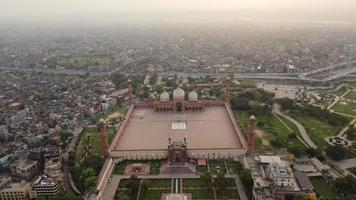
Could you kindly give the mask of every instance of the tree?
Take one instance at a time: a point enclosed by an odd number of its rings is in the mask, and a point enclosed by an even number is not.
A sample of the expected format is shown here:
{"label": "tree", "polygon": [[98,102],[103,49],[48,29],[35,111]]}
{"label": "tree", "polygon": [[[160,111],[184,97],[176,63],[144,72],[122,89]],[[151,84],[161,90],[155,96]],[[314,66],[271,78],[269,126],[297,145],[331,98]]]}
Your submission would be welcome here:
{"label": "tree", "polygon": [[220,193],[223,194],[224,194],[224,191],[226,187],[226,182],[225,175],[223,171],[221,171],[217,174],[217,178],[215,180],[215,185]]}
{"label": "tree", "polygon": [[155,91],[159,94],[160,94],[164,91],[164,87],[161,85],[156,85],[155,87]]}
{"label": "tree", "polygon": [[96,180],[97,182],[97,177],[95,176],[90,176],[84,179],[84,188],[88,190],[89,189],[91,189],[94,185],[95,187]]}
{"label": "tree", "polygon": [[232,109],[237,110],[249,110],[250,108],[249,101],[248,99],[244,97],[232,96],[231,100],[230,101]]}
{"label": "tree", "polygon": [[315,157],[317,153],[315,149],[313,148],[307,148],[306,150],[305,148],[305,153],[310,157]]}
{"label": "tree", "polygon": [[211,180],[212,178],[211,174],[209,172],[205,172],[205,173],[200,175],[200,177],[205,183],[208,188],[211,188],[212,184]]}
{"label": "tree", "polygon": [[141,194],[142,196],[146,193],[148,189],[148,185],[146,180],[144,179],[141,184]]}
{"label": "tree", "polygon": [[133,175],[130,178],[130,180],[128,184],[128,189],[129,187],[131,197],[134,198],[136,196],[139,186],[139,178],[138,180],[137,176]]}
{"label": "tree", "polygon": [[347,175],[347,176],[335,179],[335,187],[339,189],[339,191],[340,191],[346,195],[356,195],[356,179],[351,175]]}
{"label": "tree", "polygon": [[56,196],[56,200],[81,200],[81,198],[73,193],[74,192],[65,192],[61,190],[61,191],[58,192]]}
{"label": "tree", "polygon": [[295,101],[289,98],[281,98],[283,99],[278,99],[277,101],[279,105],[280,103],[282,110],[293,110],[297,109],[298,106],[296,105]]}
{"label": "tree", "polygon": [[341,160],[345,158],[346,158],[347,152],[347,151],[344,147],[338,146],[330,146],[326,148],[326,154],[332,158],[332,159],[337,160]]}
{"label": "tree", "polygon": [[251,195],[252,193],[253,185],[253,181],[251,173],[252,172],[248,169],[243,169],[239,174],[239,176],[247,192],[247,194]]}
{"label": "tree", "polygon": [[297,195],[292,199],[295,200],[304,200],[304,196],[302,195]]}
{"label": "tree", "polygon": [[297,157],[301,157],[299,156],[303,155],[303,147],[299,145],[293,145],[291,146],[290,146],[287,148],[288,152],[292,153]]}
{"label": "tree", "polygon": [[95,176],[95,170],[93,168],[89,167],[83,170],[81,176],[82,174],[83,179],[93,176]]}

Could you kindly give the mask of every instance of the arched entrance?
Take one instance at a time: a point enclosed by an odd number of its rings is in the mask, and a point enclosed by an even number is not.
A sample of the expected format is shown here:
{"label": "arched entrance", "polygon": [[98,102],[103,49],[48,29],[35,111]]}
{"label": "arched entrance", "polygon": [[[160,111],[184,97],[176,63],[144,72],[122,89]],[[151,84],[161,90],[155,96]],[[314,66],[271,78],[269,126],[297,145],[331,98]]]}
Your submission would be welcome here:
{"label": "arched entrance", "polygon": [[183,104],[181,102],[177,102],[176,105],[176,111],[181,112],[183,111]]}

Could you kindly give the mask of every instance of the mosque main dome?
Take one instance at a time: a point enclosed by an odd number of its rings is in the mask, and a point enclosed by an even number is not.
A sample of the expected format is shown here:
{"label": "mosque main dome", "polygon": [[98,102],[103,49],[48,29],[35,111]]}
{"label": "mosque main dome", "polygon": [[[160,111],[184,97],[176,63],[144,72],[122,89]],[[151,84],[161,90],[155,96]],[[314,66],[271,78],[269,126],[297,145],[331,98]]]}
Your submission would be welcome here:
{"label": "mosque main dome", "polygon": [[170,100],[169,94],[168,93],[164,91],[164,92],[160,94],[160,102],[169,102]]}
{"label": "mosque main dome", "polygon": [[185,98],[185,94],[184,90],[179,87],[177,88],[173,91],[173,99],[176,100],[181,100]]}

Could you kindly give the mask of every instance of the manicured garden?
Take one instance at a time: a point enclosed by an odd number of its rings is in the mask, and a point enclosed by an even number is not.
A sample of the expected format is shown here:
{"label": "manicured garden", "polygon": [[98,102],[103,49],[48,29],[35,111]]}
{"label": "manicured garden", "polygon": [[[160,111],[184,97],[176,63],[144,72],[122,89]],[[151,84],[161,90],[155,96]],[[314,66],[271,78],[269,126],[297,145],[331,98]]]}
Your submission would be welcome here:
{"label": "manicured garden", "polygon": [[155,175],[160,173],[160,167],[163,160],[127,160],[125,161],[119,162],[116,166],[114,172],[114,174],[122,175],[124,172],[127,165],[130,164],[137,163],[141,163],[150,164],[150,174]]}

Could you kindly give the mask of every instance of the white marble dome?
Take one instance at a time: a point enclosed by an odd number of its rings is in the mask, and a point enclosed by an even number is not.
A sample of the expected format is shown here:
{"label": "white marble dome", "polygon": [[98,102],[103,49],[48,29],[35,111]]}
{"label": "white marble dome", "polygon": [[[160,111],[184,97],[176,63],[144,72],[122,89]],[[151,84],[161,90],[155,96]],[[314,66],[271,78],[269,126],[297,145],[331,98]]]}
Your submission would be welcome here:
{"label": "white marble dome", "polygon": [[176,100],[181,100],[185,98],[185,94],[184,90],[179,87],[173,91],[173,99]]}
{"label": "white marble dome", "polygon": [[194,90],[192,91],[188,94],[188,97],[189,101],[198,101],[198,95]]}
{"label": "white marble dome", "polygon": [[170,100],[169,94],[166,92],[164,92],[160,94],[160,102],[169,102]]}

